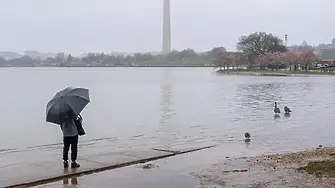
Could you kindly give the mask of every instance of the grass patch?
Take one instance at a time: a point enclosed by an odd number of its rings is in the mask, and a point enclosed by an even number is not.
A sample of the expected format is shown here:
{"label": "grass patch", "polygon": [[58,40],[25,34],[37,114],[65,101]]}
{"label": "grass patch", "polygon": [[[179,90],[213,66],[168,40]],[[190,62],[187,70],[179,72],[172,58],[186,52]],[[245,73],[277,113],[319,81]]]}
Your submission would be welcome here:
{"label": "grass patch", "polygon": [[309,162],[307,166],[298,168],[299,171],[305,171],[310,174],[314,174],[318,177],[328,176],[329,177],[335,177],[335,160],[325,160],[323,161]]}
{"label": "grass patch", "polygon": [[316,75],[335,75],[335,72],[331,72],[315,71],[310,71],[312,70],[306,71],[297,71],[281,70],[268,70],[252,69],[248,69],[244,71],[254,72],[263,73],[278,73],[295,74],[299,74]]}

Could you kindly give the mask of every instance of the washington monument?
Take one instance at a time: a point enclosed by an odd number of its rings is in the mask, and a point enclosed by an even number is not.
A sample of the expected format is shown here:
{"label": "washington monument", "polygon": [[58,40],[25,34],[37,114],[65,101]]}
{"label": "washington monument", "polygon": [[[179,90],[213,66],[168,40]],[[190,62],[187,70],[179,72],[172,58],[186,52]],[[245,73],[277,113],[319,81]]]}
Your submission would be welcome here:
{"label": "washington monument", "polygon": [[171,31],[170,14],[170,0],[164,0],[163,11],[163,38],[162,51],[163,53],[167,53],[171,52]]}

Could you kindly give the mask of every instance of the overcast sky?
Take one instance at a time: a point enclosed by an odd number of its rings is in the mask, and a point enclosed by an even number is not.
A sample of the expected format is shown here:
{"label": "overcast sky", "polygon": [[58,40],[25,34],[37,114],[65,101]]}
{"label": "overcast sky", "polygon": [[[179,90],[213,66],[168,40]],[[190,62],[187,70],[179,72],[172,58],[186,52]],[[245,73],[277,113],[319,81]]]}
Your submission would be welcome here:
{"label": "overcast sky", "polygon": [[[43,52],[66,52],[76,54],[88,52],[110,52],[114,51],[125,52],[140,52],[161,51],[162,35],[162,28],[163,0],[0,0],[0,29],[0,51],[6,50],[21,52],[25,50],[37,50]],[[335,0],[206,0],[171,0],[172,47],[176,49],[193,48],[197,51],[203,51],[208,50],[215,46],[224,46],[229,50],[235,50],[236,43],[241,35],[247,34],[257,31],[270,32],[284,39],[284,33],[288,34],[288,44],[301,44],[304,39],[310,44],[315,45],[322,43],[329,43],[335,35]]]}

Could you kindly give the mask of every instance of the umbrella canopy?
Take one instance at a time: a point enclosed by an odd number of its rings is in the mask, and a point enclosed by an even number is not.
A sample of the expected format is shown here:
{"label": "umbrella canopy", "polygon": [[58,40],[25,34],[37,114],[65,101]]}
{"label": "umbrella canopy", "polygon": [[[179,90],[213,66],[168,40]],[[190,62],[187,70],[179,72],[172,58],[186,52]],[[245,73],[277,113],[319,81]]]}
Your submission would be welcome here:
{"label": "umbrella canopy", "polygon": [[65,117],[72,116],[77,117],[90,101],[89,92],[89,90],[84,88],[78,88],[68,87],[56,93],[56,95],[47,103],[46,110],[46,121],[49,122],[57,124],[61,124],[63,121]]}

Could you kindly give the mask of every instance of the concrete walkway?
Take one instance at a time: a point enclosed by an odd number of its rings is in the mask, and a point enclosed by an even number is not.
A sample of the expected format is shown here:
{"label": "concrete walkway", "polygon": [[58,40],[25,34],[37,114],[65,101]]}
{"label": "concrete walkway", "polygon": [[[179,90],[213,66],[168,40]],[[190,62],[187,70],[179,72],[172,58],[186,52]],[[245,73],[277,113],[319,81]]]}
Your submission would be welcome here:
{"label": "concrete walkway", "polygon": [[196,151],[212,147],[212,146],[192,148],[190,147],[165,150],[163,148],[120,151],[110,152],[114,150],[107,146],[96,148],[87,149],[81,152],[78,161],[81,165],[81,167],[74,170],[72,169],[64,170],[62,165],[61,156],[61,145],[54,145],[40,148],[31,148],[26,150],[16,151],[9,151],[0,153],[0,187],[23,187],[32,186],[57,181],[75,176],[85,175],[112,169],[150,161],[169,157],[194,151]]}
{"label": "concrete walkway", "polygon": [[[201,188],[227,187],[219,185],[223,182],[217,181],[222,177],[229,179],[231,174],[223,173],[213,175],[209,173],[213,169],[217,169],[216,166],[223,163],[232,164],[231,168],[239,168],[234,166],[236,157],[254,155],[258,156],[262,151],[255,152],[250,150],[250,147],[245,147],[244,145],[228,144],[224,144],[208,149],[184,154],[166,158],[144,164],[139,164],[85,176],[73,177],[56,182],[35,187],[38,188],[93,188],[109,188],[113,187],[122,188],[190,188]],[[220,170],[224,171],[230,169],[225,166],[220,166]],[[152,164],[153,168],[142,168],[147,164]],[[206,177],[214,181],[206,181]],[[242,181],[245,179],[235,179]],[[250,186],[244,186],[243,188],[248,187],[252,187]],[[230,188],[232,186],[226,186]]]}

